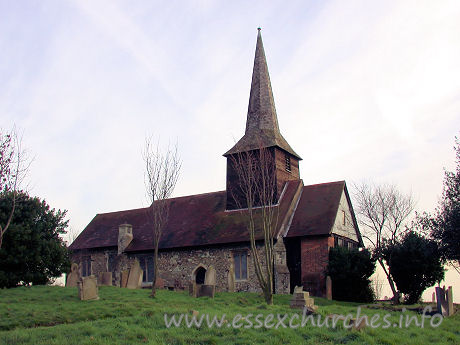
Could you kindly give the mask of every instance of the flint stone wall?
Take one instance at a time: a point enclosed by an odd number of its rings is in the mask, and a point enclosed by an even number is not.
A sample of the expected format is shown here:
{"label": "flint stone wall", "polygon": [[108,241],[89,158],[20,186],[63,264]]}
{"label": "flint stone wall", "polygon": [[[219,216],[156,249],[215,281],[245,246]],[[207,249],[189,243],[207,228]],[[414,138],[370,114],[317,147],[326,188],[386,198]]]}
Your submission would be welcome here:
{"label": "flint stone wall", "polygon": [[[165,288],[178,288],[186,289],[193,278],[193,273],[196,268],[201,265],[207,270],[210,266],[214,267],[216,274],[216,291],[228,291],[228,275],[235,251],[248,251],[247,263],[248,267],[246,280],[235,280],[235,291],[261,292],[255,271],[249,245],[234,245],[231,246],[183,249],[159,252],[159,275],[163,279]],[[120,286],[121,280],[121,271],[129,269],[136,257],[149,255],[153,256],[153,252],[146,252],[137,254],[125,253],[117,255],[117,248],[101,251],[96,250],[76,252],[72,254],[72,262],[80,263],[83,257],[91,256],[91,274],[97,275],[101,272],[109,272],[109,257],[112,257],[112,278],[114,286]],[[280,260],[278,256],[276,262],[275,282],[276,288],[276,293],[289,293],[289,285],[288,270],[284,259]],[[265,268],[265,257],[263,253],[263,246],[259,244],[258,249],[262,267]]]}

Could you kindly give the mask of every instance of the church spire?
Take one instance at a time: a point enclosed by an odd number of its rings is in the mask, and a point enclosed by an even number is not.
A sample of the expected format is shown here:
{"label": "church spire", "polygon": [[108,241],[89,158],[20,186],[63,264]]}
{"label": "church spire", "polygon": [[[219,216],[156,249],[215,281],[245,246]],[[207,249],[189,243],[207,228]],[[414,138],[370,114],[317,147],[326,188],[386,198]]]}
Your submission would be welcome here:
{"label": "church spire", "polygon": [[301,159],[293,150],[281,134],[280,132],[267,64],[261,34],[261,29],[258,28],[257,40],[253,71],[247,117],[245,134],[233,147],[223,155],[228,156],[235,153],[259,149],[261,145],[266,148],[271,147],[278,147],[300,160]]}
{"label": "church spire", "polygon": [[249,103],[248,108],[246,128],[246,133],[259,130],[268,130],[279,133],[279,129],[276,111],[266,59],[261,34],[261,29],[258,27],[258,32],[255,56],[253,70]]}

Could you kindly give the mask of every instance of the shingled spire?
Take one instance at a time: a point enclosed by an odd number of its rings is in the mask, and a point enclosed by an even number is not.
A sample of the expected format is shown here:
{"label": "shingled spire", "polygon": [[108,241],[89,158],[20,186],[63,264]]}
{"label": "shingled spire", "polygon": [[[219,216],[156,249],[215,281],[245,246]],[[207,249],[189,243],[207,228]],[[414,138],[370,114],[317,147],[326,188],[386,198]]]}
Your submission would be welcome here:
{"label": "shingled spire", "polygon": [[258,32],[252,79],[245,134],[236,144],[234,147],[224,154],[224,157],[235,153],[248,151],[260,148],[261,144],[264,147],[278,147],[300,160],[301,159],[293,150],[280,133],[272,89],[260,30],[258,27]]}

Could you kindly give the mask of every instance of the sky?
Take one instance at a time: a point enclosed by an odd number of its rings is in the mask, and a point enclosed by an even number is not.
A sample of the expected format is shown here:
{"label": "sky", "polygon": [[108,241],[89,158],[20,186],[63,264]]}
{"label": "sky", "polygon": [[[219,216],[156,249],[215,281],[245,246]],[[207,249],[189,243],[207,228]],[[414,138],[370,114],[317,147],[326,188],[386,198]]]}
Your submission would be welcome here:
{"label": "sky", "polygon": [[186,1],[0,1],[0,128],[8,129],[15,125],[23,134],[23,142],[34,159],[28,179],[31,194],[44,198],[53,207],[67,210],[72,232],[80,232],[96,214],[147,206],[142,151],[146,136],[152,136],[164,145],[177,142],[179,153],[184,163],[174,196],[225,190],[226,160],[222,156],[244,133],[257,32],[257,27],[261,27],[281,133],[302,158],[300,169],[305,185],[346,179],[348,185],[365,180],[396,185],[404,192],[414,194],[418,211],[433,211],[441,195],[444,169],[454,169],[454,137],[460,133],[460,1],[214,1],[208,0]]}

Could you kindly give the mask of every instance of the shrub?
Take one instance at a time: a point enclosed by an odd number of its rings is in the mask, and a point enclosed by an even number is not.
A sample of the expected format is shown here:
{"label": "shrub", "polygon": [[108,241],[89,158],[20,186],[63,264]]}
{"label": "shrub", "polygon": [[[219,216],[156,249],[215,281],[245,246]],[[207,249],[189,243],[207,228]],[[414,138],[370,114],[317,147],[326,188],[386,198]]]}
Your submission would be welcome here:
{"label": "shrub", "polygon": [[363,302],[370,302],[374,300],[374,294],[371,285],[370,276],[375,272],[375,262],[368,250],[349,249],[342,247],[330,248],[329,257],[329,263],[327,271],[332,281],[332,295],[333,299],[342,301]]}

